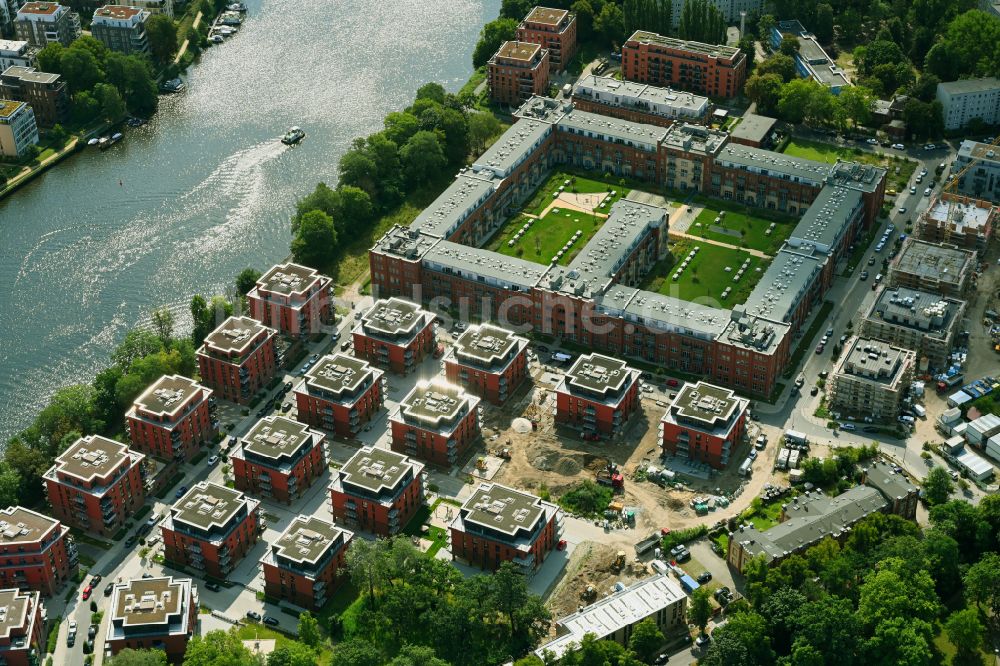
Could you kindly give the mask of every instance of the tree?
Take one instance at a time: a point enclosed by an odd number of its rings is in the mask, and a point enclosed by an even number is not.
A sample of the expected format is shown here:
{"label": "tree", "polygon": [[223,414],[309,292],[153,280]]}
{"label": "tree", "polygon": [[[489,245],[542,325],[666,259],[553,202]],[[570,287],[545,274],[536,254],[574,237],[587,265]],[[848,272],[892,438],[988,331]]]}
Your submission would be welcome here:
{"label": "tree", "polygon": [[419,185],[439,176],[441,172],[447,164],[447,160],[437,136],[433,131],[421,130],[412,136],[400,150],[400,159],[407,177],[413,183]]}
{"label": "tree", "polygon": [[924,497],[930,506],[941,504],[947,501],[954,488],[953,482],[946,468],[938,466],[931,469],[926,478],[923,485]]}
{"label": "tree", "polygon": [[620,44],[626,36],[625,31],[624,14],[622,8],[614,2],[607,2],[600,11],[594,22],[594,30],[602,36],[605,41],[615,45]]}
{"label": "tree", "polygon": [[437,657],[432,647],[425,646],[407,645],[403,647],[400,652],[393,660],[388,663],[388,666],[450,666],[450,664],[444,660]]}
{"label": "tree", "polygon": [[699,631],[704,633],[712,612],[710,597],[710,593],[707,588],[700,587],[691,594],[691,601],[688,612],[688,616],[691,623],[698,627]]}
{"label": "tree", "polygon": [[0,462],[0,504],[7,506],[13,506],[21,504],[22,498],[21,498],[22,476],[5,460]]}
{"label": "tree", "polygon": [[165,348],[170,345],[173,337],[174,323],[174,316],[168,307],[163,307],[154,310],[151,315],[153,326],[157,336]]}
{"label": "tree", "polygon": [[322,211],[316,210],[305,214],[302,218],[290,248],[294,259],[297,263],[314,268],[321,268],[332,259],[337,248],[337,235],[332,218]]}
{"label": "tree", "polygon": [[881,561],[878,568],[869,573],[861,587],[857,614],[863,625],[873,628],[886,621],[896,618],[932,622],[938,611],[939,603],[934,587],[934,582],[926,570],[914,571],[906,567],[904,562],[896,557]]}
{"label": "tree", "polygon": [[106,662],[110,666],[167,666],[166,654],[163,650],[153,649],[141,649],[125,648],[119,652]]}
{"label": "tree", "polygon": [[796,79],[796,68],[794,60],[790,57],[786,55],[778,53],[773,55],[757,65],[755,74],[762,76],[766,74],[773,73],[778,75],[782,81],[786,83]]}
{"label": "tree", "polygon": [[126,113],[126,106],[119,93],[112,85],[104,83],[99,83],[94,86],[92,93],[94,97],[100,105],[102,117],[109,122],[116,122],[122,119]]}
{"label": "tree", "polygon": [[156,14],[149,17],[146,23],[146,31],[149,48],[154,61],[161,65],[167,64],[175,55],[178,47],[176,26],[171,18],[162,14]]}
{"label": "tree", "polygon": [[796,630],[795,635],[796,644],[807,644],[823,655],[825,666],[852,666],[858,663],[862,632],[851,601],[845,598],[827,596],[802,605],[794,615],[792,620]]}
{"label": "tree", "polygon": [[984,602],[990,610],[990,614],[995,618],[1000,617],[1000,556],[996,553],[987,553],[977,562],[971,566],[965,574],[964,581],[966,595],[979,609]]}
{"label": "tree", "polygon": [[373,159],[361,150],[353,149],[346,152],[339,161],[340,185],[351,185],[366,191],[373,200],[377,200],[379,179],[377,167]]}
{"label": "tree", "polygon": [[734,664],[764,665],[775,663],[775,655],[771,647],[771,641],[766,630],[766,622],[762,616],[752,611],[731,616],[727,623],[715,629],[713,633],[713,640],[705,657],[700,663],[706,666],[730,666]]}
{"label": "tree", "polygon": [[984,628],[979,619],[979,615],[976,609],[969,608],[953,612],[944,624],[944,628],[950,640],[956,647],[960,655],[969,657],[978,653],[983,643],[984,635]]}
{"label": "tree", "polygon": [[106,81],[115,86],[131,113],[142,115],[152,113],[156,109],[158,102],[158,91],[148,59],[133,55],[126,55],[115,52],[110,52],[105,61]]}
{"label": "tree", "polygon": [[468,119],[468,127],[470,143],[473,149],[478,153],[485,149],[487,142],[502,131],[502,126],[500,122],[492,113],[486,112],[477,112],[471,114]]}
{"label": "tree", "polygon": [[299,615],[297,629],[298,636],[300,641],[311,648],[317,647],[320,641],[319,626],[317,621],[309,611],[304,611]]}
{"label": "tree", "polygon": [[957,16],[949,24],[940,39],[928,52],[924,64],[927,71],[936,75],[944,81],[970,77],[997,76],[1000,72],[1000,17],[977,10],[972,10]]}
{"label": "tree", "polygon": [[255,287],[262,274],[261,272],[253,268],[248,267],[242,270],[237,277],[235,283],[237,291],[240,295],[245,296]]}
{"label": "tree", "polygon": [[373,541],[363,540],[352,544],[346,555],[347,569],[353,584],[366,595],[369,603],[376,603],[378,598],[377,593],[389,578],[388,555],[391,542],[383,539]]}
{"label": "tree", "polygon": [[36,58],[39,70],[50,73],[61,74],[61,59],[65,48],[60,42],[50,42],[37,53]]}
{"label": "tree", "polygon": [[587,633],[582,640],[578,648],[574,651],[567,652],[559,662],[559,666],[641,666],[641,662],[628,653],[622,645],[612,640],[598,640],[593,634]]}
{"label": "tree", "polygon": [[784,35],[779,46],[779,52],[784,55],[794,58],[794,55],[798,53],[799,49],[799,43],[797,38],[792,35]]}
{"label": "tree", "polygon": [[772,30],[778,24],[774,16],[770,14],[763,14],[758,21],[758,39],[764,46],[764,47],[769,49],[772,42]]}
{"label": "tree", "polygon": [[755,65],[756,52],[755,43],[752,37],[744,36],[738,41],[738,46],[742,53],[745,54],[747,64],[746,67],[748,72],[752,71]]}
{"label": "tree", "polygon": [[629,640],[629,648],[644,662],[649,663],[655,655],[657,650],[662,646],[665,640],[664,636],[652,618],[646,618],[633,626],[633,632]]}
{"label": "tree", "polygon": [[428,82],[419,87],[416,93],[415,99],[429,99],[439,104],[445,104],[446,92],[444,88],[440,83],[434,82]]}
{"label": "tree", "polygon": [[254,656],[246,649],[234,629],[227,632],[216,630],[203,635],[195,635],[190,638],[185,652],[183,666],[244,666],[255,663]]}
{"label": "tree", "polygon": [[788,586],[783,586],[770,595],[761,605],[759,611],[766,621],[769,635],[773,638],[775,648],[778,653],[783,654],[789,651],[799,611],[807,601],[806,596],[801,592]]}
{"label": "tree", "polygon": [[366,640],[360,639],[352,639],[337,644],[334,648],[330,666],[380,666],[384,663],[381,658],[379,649],[373,644]]}
{"label": "tree", "polygon": [[61,51],[59,71],[71,94],[90,90],[104,78],[98,60],[91,51],[85,48],[76,48],[75,45]]}
{"label": "tree", "polygon": [[861,86],[844,86],[836,99],[837,114],[838,120],[844,120],[842,127],[847,127],[847,121],[851,121],[856,126],[867,125],[871,118],[871,111],[875,98],[870,90]]}
{"label": "tree", "polygon": [[397,146],[405,144],[408,139],[420,129],[420,122],[416,116],[407,112],[391,112],[384,119],[383,123],[385,130],[385,136]]}
{"label": "tree", "polygon": [[756,104],[757,112],[766,115],[774,115],[777,111],[783,87],[782,80],[779,75],[771,73],[762,75],[758,73],[753,74],[746,82],[744,90],[747,97]]}
{"label": "tree", "polygon": [[162,337],[151,331],[137,328],[129,331],[123,340],[115,349],[111,355],[112,362],[121,369],[123,373],[127,373],[131,370],[133,363],[144,357],[157,353],[165,349],[165,343]]}
{"label": "tree", "polygon": [[816,4],[815,14],[815,18],[812,24],[812,32],[822,44],[828,44],[832,43],[834,36],[834,15],[832,6],[826,3]]}
{"label": "tree", "polygon": [[933,528],[925,532],[922,547],[926,567],[933,577],[940,597],[944,598],[956,589],[960,589],[961,579],[959,565],[961,560],[958,542],[941,529]]}
{"label": "tree", "polygon": [[515,37],[519,19],[501,17],[484,25],[480,32],[479,39],[473,51],[473,68],[483,67],[487,62],[499,49],[504,42],[513,40]]}
{"label": "tree", "polygon": [[726,33],[726,23],[724,15],[717,7],[706,0],[685,0],[678,23],[678,36],[683,39],[714,44],[720,44],[725,43]]}
{"label": "tree", "polygon": [[592,37],[595,12],[592,3],[587,0],[578,0],[571,5],[570,10],[577,16],[577,25],[578,39],[581,41],[587,41]]}
{"label": "tree", "polygon": [[778,109],[782,118],[792,123],[800,123],[805,119],[814,95],[815,89],[819,84],[810,79],[797,79],[784,84],[778,103]]}

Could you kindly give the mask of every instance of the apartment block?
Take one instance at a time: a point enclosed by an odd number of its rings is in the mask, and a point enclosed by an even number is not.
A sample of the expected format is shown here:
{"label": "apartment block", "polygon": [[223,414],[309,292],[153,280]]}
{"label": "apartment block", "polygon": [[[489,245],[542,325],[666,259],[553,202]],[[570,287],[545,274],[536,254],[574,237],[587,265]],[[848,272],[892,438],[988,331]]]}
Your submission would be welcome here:
{"label": "apartment block", "polygon": [[75,544],[69,534],[69,528],[58,520],[16,505],[0,511],[0,589],[15,587],[21,590],[34,590],[49,598],[61,592],[64,583],[73,580],[78,570],[79,557]]}
{"label": "apartment block", "polygon": [[666,127],[678,122],[701,122],[705,120],[711,106],[708,98],[688,92],[673,90],[630,81],[620,81],[612,77],[603,77],[590,74],[580,79],[574,86],[572,96],[574,108],[614,118]]}
{"label": "apartment block", "polygon": [[391,447],[394,451],[444,467],[455,465],[481,437],[479,410],[480,398],[466,392],[460,387],[439,379],[431,381],[420,381],[400,403],[395,413],[390,416]]}
{"label": "apartment block", "polygon": [[416,303],[397,298],[378,301],[364,313],[352,332],[355,356],[365,359],[376,366],[388,369],[397,374],[405,375],[414,370],[428,354],[433,353],[436,344],[434,334],[434,315]]}
{"label": "apartment block", "polygon": [[175,578],[171,576],[132,579],[114,584],[109,610],[105,613],[111,617],[104,642],[115,656],[125,648],[161,650],[165,652],[170,663],[179,664],[183,659],[188,642],[198,628],[199,598],[197,588],[189,578]]}
{"label": "apartment block", "polygon": [[624,79],[664,87],[674,87],[701,95],[717,98],[731,98],[739,95],[746,78],[746,57],[739,48],[720,45],[714,45],[668,37],[637,29],[626,41],[622,47],[622,72]]}
{"label": "apartment block", "polygon": [[303,424],[283,416],[272,415],[259,420],[241,440],[239,448],[231,452],[230,458],[236,489],[287,504],[299,498],[326,469],[326,457],[323,443],[325,436]]}
{"label": "apartment block", "polygon": [[916,237],[931,243],[948,244],[979,252],[985,251],[997,222],[998,208],[993,202],[954,194],[944,193],[939,196],[935,195],[926,210],[920,214],[917,220]]}
{"label": "apartment block", "polygon": [[785,37],[791,37],[797,40],[798,48],[793,57],[798,75],[803,78],[809,78],[830,89],[833,94],[838,94],[845,87],[852,84],[847,75],[826,52],[813,34],[806,30],[798,20],[788,20],[780,22],[771,29],[771,48],[777,51]]}
{"label": "apartment block", "polygon": [[149,47],[145,26],[150,15],[148,11],[136,7],[126,6],[106,5],[95,10],[91,26],[91,32],[93,37],[101,42],[110,50],[127,54],[141,54],[148,53]]}
{"label": "apartment block", "polygon": [[169,514],[161,524],[165,561],[177,566],[189,566],[209,577],[224,580],[257,542],[263,527],[259,513],[260,501],[246,496],[240,492],[211,482],[203,481],[196,484],[171,507]]}
{"label": "apartment block", "polygon": [[174,4],[174,0],[112,0],[108,4],[119,6],[132,6],[147,12],[151,15],[162,14],[167,16],[172,19],[175,17]]}
{"label": "apartment block", "polygon": [[548,50],[537,44],[517,41],[506,41],[487,63],[487,78],[491,99],[495,102],[517,107],[534,95],[544,94],[548,87],[550,64]]}
{"label": "apartment block", "polygon": [[197,351],[200,375],[204,384],[212,388],[217,397],[242,404],[250,402],[254,394],[266,386],[276,374],[284,360],[276,345],[276,330],[263,325],[250,317],[231,317],[206,337],[203,344]]}
{"label": "apartment block", "polygon": [[892,421],[899,413],[913,377],[916,357],[913,351],[873,340],[855,337],[845,345],[845,351],[835,364],[830,374],[828,398],[832,410],[856,416],[868,416],[881,421]]}
{"label": "apartment block", "polygon": [[891,261],[888,276],[888,285],[894,287],[905,287],[953,298],[961,298],[970,285],[976,264],[976,252],[951,245],[933,244],[910,237],[904,241],[901,252]]}
{"label": "apartment block", "polygon": [[126,445],[95,435],[91,435],[79,439],[55,459],[55,463],[43,476],[53,514],[63,522],[87,532],[109,537],[120,531],[145,502],[144,454],[130,450]]}
{"label": "apartment block", "polygon": [[728,465],[733,451],[745,437],[749,400],[739,397],[732,390],[699,381],[696,385],[687,382],[670,404],[661,420],[661,439],[664,454],[677,455],[695,462],[706,463],[717,469],[723,469]]}
{"label": "apartment block", "polygon": [[[742,22],[753,13],[760,15],[766,13],[764,0],[708,0],[708,4],[713,6],[721,12],[728,25],[739,25],[742,33],[743,31]],[[671,17],[672,27],[676,29],[679,25],[684,5],[686,0],[669,0],[671,4]]]}
{"label": "apartment block", "polygon": [[11,66],[4,70],[0,76],[0,98],[24,102],[30,106],[34,114],[37,125],[43,128],[49,128],[68,119],[69,113],[69,94],[64,81],[56,74],[37,71],[34,67]]}
{"label": "apartment block", "polygon": [[568,373],[560,380],[555,389],[557,406],[556,421],[564,424],[578,426],[585,431],[597,432],[609,435],[620,431],[631,415],[639,407],[638,382],[641,373],[620,360],[594,353],[589,355],[582,355],[576,360]]}
{"label": "apartment block", "polygon": [[213,443],[219,429],[216,401],[211,390],[186,377],[179,375],[164,375],[147,388],[134,402],[125,415],[127,432],[134,447],[151,455],[167,460],[189,460],[199,453],[202,447]]}
{"label": "apartment block", "polygon": [[405,526],[424,503],[423,482],[422,475],[425,465],[393,451],[362,446],[339,470],[333,470],[333,480],[330,487],[333,518],[349,527],[363,530],[386,537],[396,534]]}
{"label": "apartment block", "polygon": [[519,42],[538,44],[549,53],[551,72],[563,72],[572,61],[577,49],[577,27],[576,16],[566,10],[535,6],[517,27],[516,38]]}
{"label": "apartment block", "polygon": [[372,367],[365,361],[339,353],[323,357],[308,371],[304,379],[294,388],[298,417],[303,423],[335,433],[338,437],[351,439],[380,412],[384,404],[386,385],[383,371]]}
{"label": "apartment block", "polygon": [[449,382],[459,385],[469,392],[497,405],[502,405],[529,375],[527,357],[528,340],[506,329],[486,323],[479,325],[470,325],[444,355],[445,374]]}
{"label": "apartment block", "polygon": [[265,325],[270,326],[289,336],[302,337],[320,332],[322,325],[330,323],[333,317],[331,298],[331,278],[320,274],[314,269],[292,263],[287,263],[274,266],[257,281],[256,285],[247,295],[251,317]]}
{"label": "apartment block", "polygon": [[12,40],[0,39],[0,73],[11,67],[23,67],[27,68],[34,67],[36,63],[37,48],[32,47],[26,40]]}
{"label": "apartment block", "polygon": [[504,562],[511,561],[523,573],[530,576],[540,568],[548,554],[554,550],[563,529],[562,513],[558,506],[532,495],[494,483],[480,485],[464,503],[450,526],[451,551],[454,558],[485,570],[495,570]]}
{"label": "apartment block", "polygon": [[1000,123],[1000,79],[992,77],[938,83],[936,97],[942,106],[944,124],[945,130],[957,130],[962,128],[974,119],[979,119],[984,125],[994,125]]}
{"label": "apartment block", "polygon": [[871,461],[862,470],[862,484],[877,489],[889,503],[884,511],[911,520],[916,520],[916,511],[919,501],[920,491],[918,487],[910,481],[904,473],[895,471],[891,465],[885,462]]}
{"label": "apartment block", "polygon": [[17,589],[2,589],[0,593],[0,608],[5,611],[0,617],[0,659],[7,666],[36,666],[46,651],[47,645],[43,638],[46,627],[47,615],[38,591],[24,592]]}
{"label": "apartment block", "polygon": [[39,136],[33,111],[31,107],[24,102],[0,99],[0,156],[18,158],[24,156],[27,150],[39,142]]}
{"label": "apartment block", "polygon": [[17,38],[39,49],[51,43],[59,43],[64,46],[68,46],[81,35],[80,17],[68,7],[52,2],[27,2],[18,10],[14,23]]}
{"label": "apartment block", "polygon": [[312,516],[297,516],[276,542],[271,544],[261,560],[264,577],[264,593],[269,598],[287,601],[297,606],[312,610],[320,609],[339,588],[345,579],[346,553],[354,534],[338,527],[332,523]]}
{"label": "apartment block", "polygon": [[[995,203],[1000,203],[1000,149],[988,144],[969,140],[965,140],[961,144],[955,159],[951,167],[951,174],[959,179],[956,188],[959,193],[976,198],[983,198]],[[967,167],[971,167],[964,174],[962,173]]]}
{"label": "apartment block", "polygon": [[949,355],[955,344],[955,338],[966,312],[966,302],[921,291],[901,287],[897,288],[881,288],[861,321],[860,336],[915,351],[917,355],[917,368],[922,371],[947,369]]}

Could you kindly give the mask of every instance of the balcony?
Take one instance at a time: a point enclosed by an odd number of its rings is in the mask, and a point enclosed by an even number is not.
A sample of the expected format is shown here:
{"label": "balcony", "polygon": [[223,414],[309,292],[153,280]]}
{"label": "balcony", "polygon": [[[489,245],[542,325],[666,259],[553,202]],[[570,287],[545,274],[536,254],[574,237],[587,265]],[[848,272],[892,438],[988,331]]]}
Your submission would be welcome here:
{"label": "balcony", "polygon": [[535,558],[533,553],[530,553],[525,556],[517,557],[513,558],[512,562],[519,568],[523,570],[533,570],[534,566]]}
{"label": "balcony", "polygon": [[313,590],[314,594],[318,594],[322,593],[325,589],[326,585],[325,581],[318,580],[313,583]]}

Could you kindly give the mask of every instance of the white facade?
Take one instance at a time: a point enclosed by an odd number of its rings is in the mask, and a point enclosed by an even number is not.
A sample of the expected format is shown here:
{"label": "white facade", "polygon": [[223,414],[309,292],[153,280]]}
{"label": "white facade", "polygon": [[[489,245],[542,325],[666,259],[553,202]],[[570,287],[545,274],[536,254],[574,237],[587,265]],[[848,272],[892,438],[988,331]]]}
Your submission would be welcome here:
{"label": "white facade", "polygon": [[[26,41],[0,39],[0,72],[4,72],[7,68],[16,66],[25,67],[33,67],[35,59],[35,52]],[[3,6],[5,0],[0,0],[0,6]]]}
{"label": "white facade", "polygon": [[11,157],[20,157],[29,147],[38,143],[39,137],[32,108],[27,103],[0,100],[0,155]]}
{"label": "white facade", "polygon": [[[763,14],[764,0],[709,0],[709,4],[713,5],[721,11],[727,23],[739,25],[741,18],[741,11],[746,12],[747,15],[754,11]],[[674,28],[678,27],[685,0],[672,0],[671,17],[671,21]]]}
{"label": "white facade", "polygon": [[939,83],[937,89],[937,99],[942,105],[945,130],[954,130],[962,128],[977,117],[989,126],[1000,122],[1000,79],[989,77],[990,78],[973,79]]}
{"label": "white facade", "polygon": [[162,14],[174,19],[174,4],[173,0],[110,0],[107,4],[112,5],[134,7],[145,10],[151,15]]}

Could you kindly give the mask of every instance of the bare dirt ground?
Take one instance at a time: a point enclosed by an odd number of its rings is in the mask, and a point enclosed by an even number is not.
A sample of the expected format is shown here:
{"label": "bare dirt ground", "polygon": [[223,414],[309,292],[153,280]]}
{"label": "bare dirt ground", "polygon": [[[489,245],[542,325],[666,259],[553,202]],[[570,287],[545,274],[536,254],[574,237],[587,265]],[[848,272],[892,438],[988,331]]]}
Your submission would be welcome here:
{"label": "bare dirt ground", "polygon": [[[580,606],[584,606],[606,596],[612,592],[614,583],[619,581],[627,585],[650,575],[648,564],[636,563],[630,552],[611,545],[600,543],[586,543],[577,548],[567,565],[565,575],[548,601],[549,608],[556,617],[561,617],[576,611]],[[621,568],[615,566],[616,555],[620,550],[626,553],[625,566]],[[596,596],[588,597],[584,593],[591,585]]]}

